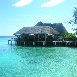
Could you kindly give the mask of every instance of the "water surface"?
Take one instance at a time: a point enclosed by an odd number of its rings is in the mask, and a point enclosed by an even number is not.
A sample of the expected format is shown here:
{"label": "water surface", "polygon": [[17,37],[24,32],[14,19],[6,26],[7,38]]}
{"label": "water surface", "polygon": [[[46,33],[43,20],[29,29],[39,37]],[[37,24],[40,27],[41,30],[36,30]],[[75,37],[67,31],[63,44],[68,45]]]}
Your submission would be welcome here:
{"label": "water surface", "polygon": [[9,39],[9,37],[3,37],[1,38],[0,36],[0,77],[77,77],[77,48],[63,47],[28,47],[14,46],[16,45],[11,46],[7,44],[7,39]]}

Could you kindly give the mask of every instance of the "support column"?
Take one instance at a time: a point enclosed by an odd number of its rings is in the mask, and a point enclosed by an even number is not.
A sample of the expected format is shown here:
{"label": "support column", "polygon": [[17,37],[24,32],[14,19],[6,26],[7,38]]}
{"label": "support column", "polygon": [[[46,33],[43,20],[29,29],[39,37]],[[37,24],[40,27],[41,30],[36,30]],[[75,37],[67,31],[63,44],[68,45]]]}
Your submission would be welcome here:
{"label": "support column", "polygon": [[11,46],[12,44],[12,39],[11,41]]}
{"label": "support column", "polygon": [[45,40],[44,45],[46,45],[46,41],[47,35],[45,33]]}
{"label": "support column", "polygon": [[9,45],[9,41],[8,39],[8,43]]}
{"label": "support column", "polygon": [[24,44],[25,46],[25,42],[24,40]]}
{"label": "support column", "polygon": [[54,42],[55,44],[56,47],[56,42]]}
{"label": "support column", "polygon": [[44,40],[43,42],[43,46],[45,46],[46,42]]}
{"label": "support column", "polygon": [[75,45],[76,47],[76,42]]}
{"label": "support column", "polygon": [[8,44],[11,44],[12,46],[12,40],[8,40]]}
{"label": "support column", "polygon": [[33,47],[35,44],[35,42],[33,42]]}
{"label": "support column", "polygon": [[67,42],[65,42],[66,44],[67,47]]}
{"label": "support column", "polygon": [[69,45],[70,47],[70,42],[68,43]]}

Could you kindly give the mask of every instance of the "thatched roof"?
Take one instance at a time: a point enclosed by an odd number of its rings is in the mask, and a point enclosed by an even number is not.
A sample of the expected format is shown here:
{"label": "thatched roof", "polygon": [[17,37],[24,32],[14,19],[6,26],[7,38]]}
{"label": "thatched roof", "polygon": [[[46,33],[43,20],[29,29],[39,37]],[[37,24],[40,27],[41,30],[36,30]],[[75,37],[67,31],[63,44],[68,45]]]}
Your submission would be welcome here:
{"label": "thatched roof", "polygon": [[52,25],[53,29],[57,30],[59,33],[63,34],[67,32],[67,31],[63,25],[62,23],[55,23]]}
{"label": "thatched roof", "polygon": [[63,25],[62,23],[53,23],[55,24],[47,23],[42,23],[41,21],[37,23],[36,26],[49,26],[56,30],[57,31],[61,34],[68,32],[67,31]]}
{"label": "thatched roof", "polygon": [[50,23],[42,23],[41,21],[39,22],[34,26],[52,26],[52,24]]}
{"label": "thatched roof", "polygon": [[60,33],[52,28],[53,27],[47,26],[35,26],[33,27],[24,27],[15,33],[14,34],[14,35],[23,34],[58,34]]}

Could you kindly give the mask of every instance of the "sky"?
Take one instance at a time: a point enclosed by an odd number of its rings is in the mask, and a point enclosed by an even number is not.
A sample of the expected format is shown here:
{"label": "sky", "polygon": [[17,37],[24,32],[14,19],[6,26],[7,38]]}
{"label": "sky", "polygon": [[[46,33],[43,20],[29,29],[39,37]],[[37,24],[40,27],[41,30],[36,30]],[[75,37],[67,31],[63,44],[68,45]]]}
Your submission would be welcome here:
{"label": "sky", "polygon": [[0,36],[11,36],[17,31],[23,27],[29,27],[34,26],[38,23],[36,22],[42,21],[44,23],[63,23],[63,24],[68,31],[68,32],[72,32],[72,26],[66,22],[70,20],[71,20],[73,15],[74,7],[77,7],[77,0],[0,0]]}

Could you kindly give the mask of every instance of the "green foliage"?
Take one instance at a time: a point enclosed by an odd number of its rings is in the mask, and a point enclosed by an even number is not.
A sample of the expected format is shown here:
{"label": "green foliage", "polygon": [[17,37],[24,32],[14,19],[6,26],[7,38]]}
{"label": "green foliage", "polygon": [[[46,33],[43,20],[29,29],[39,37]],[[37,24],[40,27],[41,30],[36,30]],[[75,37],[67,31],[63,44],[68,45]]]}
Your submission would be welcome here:
{"label": "green foliage", "polygon": [[68,23],[73,25],[76,24],[77,24],[77,7],[74,7],[73,15],[73,19],[68,22]]}
{"label": "green foliage", "polygon": [[64,38],[69,39],[75,39],[76,38],[75,34],[69,33],[65,33],[64,36]]}

